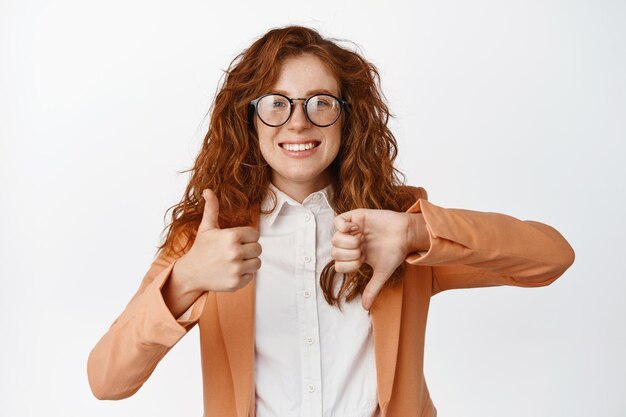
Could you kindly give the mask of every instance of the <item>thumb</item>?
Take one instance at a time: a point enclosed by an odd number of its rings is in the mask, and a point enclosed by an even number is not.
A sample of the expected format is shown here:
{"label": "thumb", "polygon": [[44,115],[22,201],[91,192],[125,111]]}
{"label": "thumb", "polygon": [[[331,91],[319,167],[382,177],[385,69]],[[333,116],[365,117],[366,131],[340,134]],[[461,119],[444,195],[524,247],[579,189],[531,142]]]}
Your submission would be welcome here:
{"label": "thumb", "polygon": [[369,310],[385,283],[390,277],[386,274],[374,271],[372,277],[369,281],[364,290],[362,296],[362,305],[364,309]]}
{"label": "thumb", "polygon": [[333,219],[333,223],[336,230],[342,233],[348,233],[352,234],[357,231],[359,227],[356,221],[355,217],[351,211],[349,212],[345,212],[338,215]]}
{"label": "thumb", "polygon": [[214,192],[210,189],[204,189],[203,192],[203,196],[205,200],[204,207],[203,216],[199,227],[197,232],[201,232],[220,228],[218,221],[219,209],[219,202]]}

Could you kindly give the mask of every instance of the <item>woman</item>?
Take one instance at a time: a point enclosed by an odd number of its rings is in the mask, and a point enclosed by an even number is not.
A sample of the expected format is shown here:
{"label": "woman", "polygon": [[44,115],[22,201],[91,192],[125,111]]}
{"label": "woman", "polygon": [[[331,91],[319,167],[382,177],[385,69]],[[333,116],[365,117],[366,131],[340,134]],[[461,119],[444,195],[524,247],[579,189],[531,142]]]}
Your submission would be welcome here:
{"label": "woman", "polygon": [[447,289],[500,285],[535,287],[551,284],[574,262],[574,251],[554,228],[535,221],[522,221],[503,214],[443,208],[429,202],[424,188],[403,186],[393,165],[397,144],[387,125],[389,113],[381,95],[376,68],[359,56],[308,28],[293,26],[269,31],[234,60],[213,105],[210,126],[182,202],[174,208],[165,241],[132,300],[91,352],[87,371],[94,396],[103,399],[120,399],[135,394],[170,348],[198,322],[200,327],[205,416],[402,416],[436,416],[423,375],[424,336],[430,296]]}

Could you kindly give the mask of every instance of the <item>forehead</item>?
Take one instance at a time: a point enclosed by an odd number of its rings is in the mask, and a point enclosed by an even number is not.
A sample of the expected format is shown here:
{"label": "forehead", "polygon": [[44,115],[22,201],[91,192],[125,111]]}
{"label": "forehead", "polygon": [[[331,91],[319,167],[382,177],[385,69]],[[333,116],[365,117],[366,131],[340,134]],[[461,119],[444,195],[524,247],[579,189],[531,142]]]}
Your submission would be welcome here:
{"label": "forehead", "polygon": [[278,75],[276,80],[271,87],[272,91],[281,93],[295,97],[299,97],[320,92],[324,92],[339,96],[339,84],[333,73],[329,69],[320,58],[310,54],[304,54],[286,58],[281,62]]}

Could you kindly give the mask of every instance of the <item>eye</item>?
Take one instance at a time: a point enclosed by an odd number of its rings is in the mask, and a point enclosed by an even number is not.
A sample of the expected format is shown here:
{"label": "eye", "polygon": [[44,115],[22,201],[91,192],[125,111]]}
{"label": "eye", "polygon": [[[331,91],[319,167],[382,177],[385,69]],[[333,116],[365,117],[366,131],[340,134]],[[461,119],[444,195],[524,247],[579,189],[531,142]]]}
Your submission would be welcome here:
{"label": "eye", "polygon": [[269,96],[270,107],[274,109],[279,110],[284,109],[289,107],[289,101],[283,97],[278,95],[273,95],[275,96]]}
{"label": "eye", "polygon": [[332,104],[330,100],[326,98],[320,97],[316,97],[312,100],[315,108],[322,109],[331,106]]}

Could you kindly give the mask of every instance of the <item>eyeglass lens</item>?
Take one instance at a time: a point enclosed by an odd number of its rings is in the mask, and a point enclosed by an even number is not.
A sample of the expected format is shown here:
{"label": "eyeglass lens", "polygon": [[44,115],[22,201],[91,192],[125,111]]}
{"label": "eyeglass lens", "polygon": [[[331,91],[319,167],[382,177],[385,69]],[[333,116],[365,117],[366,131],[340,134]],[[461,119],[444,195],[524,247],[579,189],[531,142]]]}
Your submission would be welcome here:
{"label": "eyeglass lens", "polygon": [[[321,126],[326,126],[332,124],[338,119],[341,109],[339,101],[332,96],[320,94],[311,97],[306,104],[306,112],[310,121],[314,124]],[[286,123],[291,114],[291,106],[290,102],[286,97],[279,95],[268,95],[259,100],[257,107],[257,112],[262,121],[269,125],[278,126]]]}

